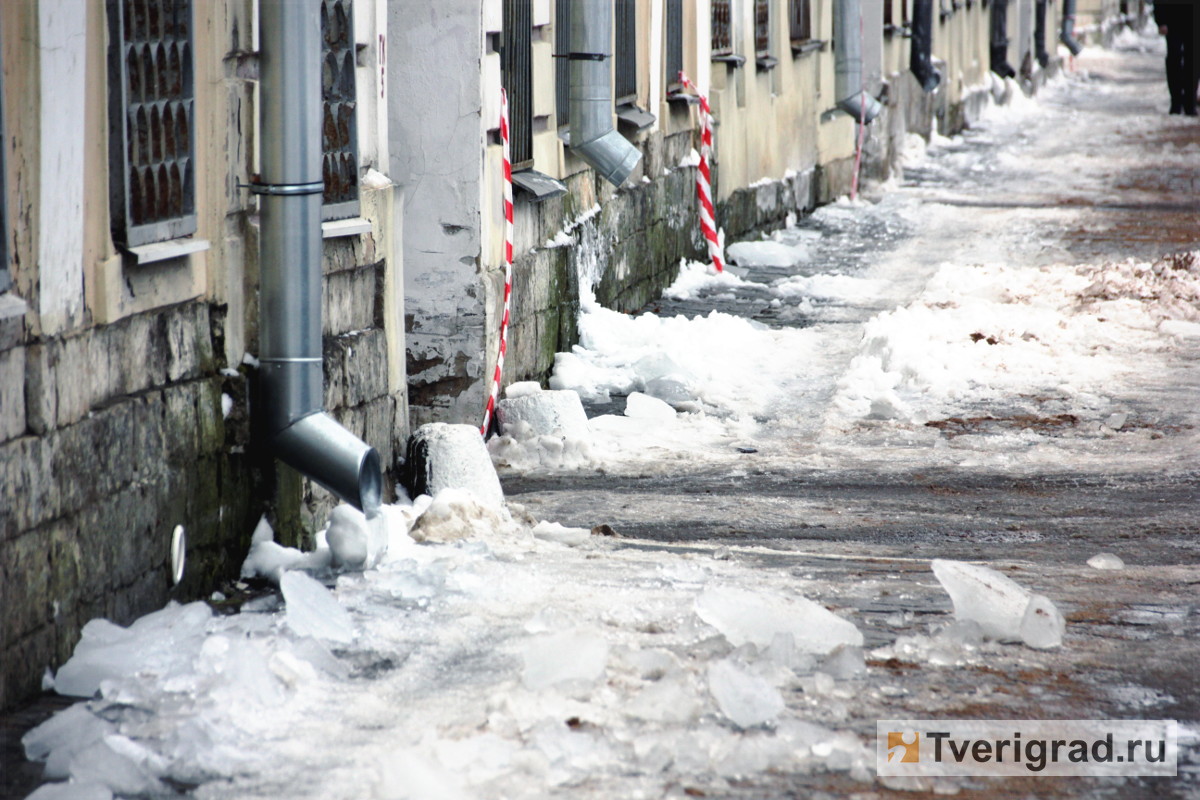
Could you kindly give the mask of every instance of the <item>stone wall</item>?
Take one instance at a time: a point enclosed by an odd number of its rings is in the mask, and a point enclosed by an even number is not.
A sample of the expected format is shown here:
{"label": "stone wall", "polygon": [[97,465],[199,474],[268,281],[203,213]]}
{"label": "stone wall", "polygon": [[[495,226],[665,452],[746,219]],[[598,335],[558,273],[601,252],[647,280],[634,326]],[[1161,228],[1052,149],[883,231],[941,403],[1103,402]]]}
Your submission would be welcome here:
{"label": "stone wall", "polygon": [[[83,623],[99,615],[123,624],[173,598],[192,598],[212,591],[218,578],[235,574],[262,501],[253,499],[255,482],[248,455],[244,378],[219,375],[213,344],[222,327],[222,309],[196,302],[127,318],[115,324],[64,337],[19,344],[0,354],[4,385],[23,387],[23,395],[2,407],[6,435],[0,446],[0,642],[4,665],[0,707],[6,707],[39,688],[43,668],[61,663],[71,653]],[[174,526],[182,524],[188,536],[187,569],[182,584],[172,587],[169,549]],[[223,416],[222,393],[235,400],[229,420]]]}

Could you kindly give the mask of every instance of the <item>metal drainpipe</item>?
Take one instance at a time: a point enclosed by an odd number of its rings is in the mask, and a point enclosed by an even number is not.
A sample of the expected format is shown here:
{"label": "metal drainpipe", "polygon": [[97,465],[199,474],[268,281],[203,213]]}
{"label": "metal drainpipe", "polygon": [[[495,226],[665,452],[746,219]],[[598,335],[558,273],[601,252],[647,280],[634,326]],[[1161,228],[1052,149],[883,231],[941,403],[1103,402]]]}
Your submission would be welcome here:
{"label": "metal drainpipe", "polygon": [[1007,60],[1008,41],[1007,32],[1008,0],[993,0],[991,14],[990,70],[1003,78],[1015,78],[1017,73]]}
{"label": "metal drainpipe", "polygon": [[1074,32],[1076,12],[1076,0],[1064,0],[1060,40],[1070,51],[1072,55],[1077,56],[1082,52],[1083,45],[1075,39]]}
{"label": "metal drainpipe", "polygon": [[838,99],[837,106],[858,121],[869,123],[881,112],[882,106],[877,99],[864,90],[861,30],[861,9],[860,0],[835,0],[833,24],[836,38],[835,83],[835,94]]}
{"label": "metal drainpipe", "polygon": [[1035,29],[1034,34],[1036,59],[1044,70],[1050,63],[1050,55],[1046,46],[1046,26],[1047,0],[1037,0],[1035,7]]}
{"label": "metal drainpipe", "polygon": [[623,183],[641,157],[641,153],[613,128],[613,103],[609,55],[612,47],[613,3],[609,0],[572,0],[570,5],[569,104],[570,149],[595,169],[602,177],[617,186]]}
{"label": "metal drainpipe", "polygon": [[260,343],[262,418],[268,441],[275,456],[371,516],[378,510],[383,495],[380,455],[323,412],[321,308],[322,252],[321,211],[323,184],[320,141],[322,101],[320,62],[320,0],[260,0],[260,108],[261,182],[253,188],[260,196]]}
{"label": "metal drainpipe", "polygon": [[932,65],[933,0],[914,0],[911,19],[910,68],[924,92],[928,93],[936,89],[941,80],[941,73]]}

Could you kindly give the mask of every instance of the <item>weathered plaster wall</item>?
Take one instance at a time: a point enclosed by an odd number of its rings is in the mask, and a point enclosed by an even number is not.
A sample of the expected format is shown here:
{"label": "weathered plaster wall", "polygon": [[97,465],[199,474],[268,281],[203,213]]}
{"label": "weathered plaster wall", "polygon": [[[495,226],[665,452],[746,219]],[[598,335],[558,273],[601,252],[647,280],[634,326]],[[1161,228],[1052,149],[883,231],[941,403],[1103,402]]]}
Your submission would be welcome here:
{"label": "weathered plaster wall", "polygon": [[[253,0],[197,4],[194,46],[197,234],[208,250],[142,266],[116,250],[109,233],[107,137],[92,133],[107,131],[106,23],[103,2],[89,2],[81,15],[75,2],[41,0],[27,3],[0,3],[6,133],[4,139],[13,289],[0,297],[0,709],[39,690],[43,671],[68,657],[85,622],[99,615],[124,624],[172,599],[207,597],[225,579],[236,577],[255,523],[267,511],[283,543],[309,542],[334,499],[277,462],[255,438],[250,416],[256,379],[242,355],[257,352],[258,245],[255,200],[240,186],[256,169],[257,41]],[[326,405],[336,419],[381,451],[388,472],[407,429],[403,366],[402,297],[397,297],[401,237],[394,186],[378,172],[362,185],[359,227],[369,231],[325,239],[323,295]],[[386,78],[381,0],[357,2],[360,97],[378,95]],[[362,103],[360,157],[363,170],[386,162],[386,129],[371,125],[380,104]],[[181,585],[172,585],[168,547],[176,524],[187,530],[187,565]],[[77,12],[69,20],[59,19],[67,5]]]}
{"label": "weathered plaster wall", "polygon": [[403,252],[409,395],[413,425],[433,419],[456,422],[475,421],[482,412],[485,334],[484,289],[481,274],[481,180],[484,131],[481,122],[482,11],[478,0],[450,0],[433,4],[416,0],[403,0],[389,4],[389,50],[403,55],[404,73],[387,84],[393,122],[390,133],[390,177],[396,182],[403,215]]}

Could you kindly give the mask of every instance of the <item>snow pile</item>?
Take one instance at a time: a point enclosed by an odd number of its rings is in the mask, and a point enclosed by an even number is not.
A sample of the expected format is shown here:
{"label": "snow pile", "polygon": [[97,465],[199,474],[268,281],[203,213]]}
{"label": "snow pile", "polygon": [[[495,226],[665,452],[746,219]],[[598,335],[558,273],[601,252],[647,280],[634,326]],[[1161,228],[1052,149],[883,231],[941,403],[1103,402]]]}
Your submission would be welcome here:
{"label": "snow pile", "polygon": [[935,559],[932,563],[933,572],[951,598],[957,620],[977,623],[984,637],[1003,642],[1020,642],[1037,649],[1060,647],[1065,629],[1065,620],[1054,604],[1045,596],[1029,592],[1007,577],[992,569],[963,562]]}
{"label": "snow pile", "polygon": [[717,273],[709,264],[683,259],[680,264],[680,271],[675,281],[664,292],[665,297],[677,300],[697,299],[703,296],[734,292],[741,288],[760,285],[746,282],[740,277],[727,269]]}
{"label": "snow pile", "polygon": [[802,243],[790,244],[774,239],[768,239],[761,241],[744,241],[731,244],[726,247],[726,252],[730,260],[739,266],[750,267],[772,266],[777,267],[793,267],[807,262],[810,258],[808,250]]}
{"label": "snow pile", "polygon": [[[372,570],[308,573],[283,569],[280,578],[283,602],[248,602],[239,615],[215,616],[205,604],[173,605],[124,629],[101,621],[91,623],[74,658],[59,671],[59,687],[97,698],[70,708],[29,733],[24,740],[28,757],[46,762],[48,779],[73,779],[70,790],[88,796],[166,794],[171,786],[213,784],[221,796],[269,796],[304,774],[306,796],[491,797],[537,798],[562,790],[595,797],[655,795],[682,781],[716,788],[774,769],[798,773],[838,769],[870,781],[873,754],[857,736],[802,719],[803,708],[863,679],[864,670],[857,627],[819,605],[785,592],[737,590],[754,572],[731,561],[696,561],[672,553],[620,549],[611,540],[545,521],[534,527],[479,516],[479,502],[465,492],[445,490],[422,506],[384,507],[390,546]],[[414,533],[425,530],[427,544],[416,544],[406,533],[414,516]],[[591,539],[585,550],[561,546],[570,537]],[[446,527],[471,528],[465,537],[432,533]],[[598,549],[616,569],[597,570]],[[44,797],[69,790],[61,784],[42,790]]]}

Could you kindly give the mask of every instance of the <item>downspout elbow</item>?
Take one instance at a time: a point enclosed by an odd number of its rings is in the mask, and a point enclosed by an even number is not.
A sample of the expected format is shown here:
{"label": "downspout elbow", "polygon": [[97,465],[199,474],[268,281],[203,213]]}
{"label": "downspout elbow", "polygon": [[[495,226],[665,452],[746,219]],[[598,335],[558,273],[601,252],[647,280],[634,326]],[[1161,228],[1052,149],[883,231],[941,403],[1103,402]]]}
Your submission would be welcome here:
{"label": "downspout elbow", "polygon": [[859,0],[834,0],[834,27],[836,40],[835,55],[835,96],[839,98],[836,106],[851,116],[858,122],[868,124],[877,117],[882,110],[882,104],[865,89],[863,74],[863,59],[861,35],[861,6]]}
{"label": "downspout elbow", "polygon": [[1065,0],[1064,4],[1060,40],[1069,50],[1073,56],[1077,56],[1083,51],[1083,45],[1076,39],[1074,34],[1076,10],[1076,0]]}
{"label": "downspout elbow", "polygon": [[623,183],[641,158],[641,152],[614,129],[612,87],[608,54],[612,48],[613,6],[610,0],[575,0],[571,3],[569,113],[571,151],[595,169],[604,179],[617,186]]}
{"label": "downspout elbow", "polygon": [[382,466],[378,451],[364,443],[324,412],[317,411],[300,418],[270,436],[271,449],[280,460],[307,476],[343,500],[357,507],[370,517],[378,513],[382,500]]}
{"label": "downspout elbow", "polygon": [[838,102],[838,108],[844,111],[857,122],[861,121],[864,124],[870,124],[881,112],[883,107],[877,98],[865,92],[860,92],[848,96]]}
{"label": "downspout elbow", "polygon": [[915,0],[911,13],[910,69],[924,93],[932,93],[941,83],[941,73],[932,65],[933,0]]}

